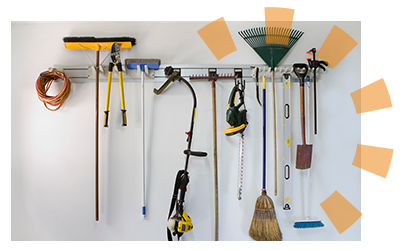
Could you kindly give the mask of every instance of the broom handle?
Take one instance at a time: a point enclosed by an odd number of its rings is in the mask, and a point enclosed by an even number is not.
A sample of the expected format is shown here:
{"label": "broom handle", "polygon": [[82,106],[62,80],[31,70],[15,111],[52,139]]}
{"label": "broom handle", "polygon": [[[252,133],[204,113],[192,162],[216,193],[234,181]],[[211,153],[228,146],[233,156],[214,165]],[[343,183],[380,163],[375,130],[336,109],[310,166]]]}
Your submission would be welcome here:
{"label": "broom handle", "polygon": [[266,76],[263,76],[263,106],[262,104],[263,110],[263,176],[262,189],[265,190],[266,190]]}
{"label": "broom handle", "polygon": [[96,50],[96,68],[95,66],[96,74],[96,94],[95,119],[95,217],[96,221],[99,221],[99,54],[99,50]]}

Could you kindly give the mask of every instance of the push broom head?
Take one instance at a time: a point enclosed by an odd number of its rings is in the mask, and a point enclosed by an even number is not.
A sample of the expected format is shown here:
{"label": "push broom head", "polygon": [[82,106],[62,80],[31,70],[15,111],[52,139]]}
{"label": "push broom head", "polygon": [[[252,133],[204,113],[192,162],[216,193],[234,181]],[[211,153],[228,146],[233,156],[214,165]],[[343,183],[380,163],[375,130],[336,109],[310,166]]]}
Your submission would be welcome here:
{"label": "push broom head", "polygon": [[261,196],[259,196],[256,202],[255,209],[249,232],[250,237],[258,241],[282,241],[282,234],[280,230],[279,225],[277,221],[274,207],[274,203],[270,197],[266,195],[266,190],[263,190]]}
{"label": "push broom head", "polygon": [[317,228],[325,227],[321,220],[302,220],[300,221],[295,221],[294,226],[293,224],[294,228],[299,229]]}
{"label": "push broom head", "polygon": [[136,44],[136,39],[132,37],[102,37],[84,36],[80,37],[73,36],[69,37],[63,37],[64,44],[66,49],[92,49],[98,51],[104,49],[111,49],[112,46],[116,41],[121,49],[128,49],[132,47],[132,46]]}
{"label": "push broom head", "polygon": [[287,53],[304,33],[305,32],[293,29],[275,27],[257,27],[237,32],[244,39],[247,44],[255,50],[255,51],[268,66],[274,71],[275,67],[277,66]]}

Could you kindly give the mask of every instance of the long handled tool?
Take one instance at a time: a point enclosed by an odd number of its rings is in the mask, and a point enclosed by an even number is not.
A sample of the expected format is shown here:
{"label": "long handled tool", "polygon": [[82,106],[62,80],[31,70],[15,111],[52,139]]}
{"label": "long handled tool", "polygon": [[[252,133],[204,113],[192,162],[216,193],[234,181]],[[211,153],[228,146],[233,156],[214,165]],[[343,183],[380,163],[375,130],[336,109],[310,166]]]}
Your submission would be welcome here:
{"label": "long handled tool", "polygon": [[212,97],[213,119],[213,149],[214,171],[214,185],[215,207],[215,241],[218,241],[219,235],[219,213],[218,190],[218,181],[217,146],[217,131],[216,108],[216,81],[219,79],[234,79],[236,76],[226,75],[217,75],[217,68],[208,68],[208,76],[202,75],[197,75],[189,76],[189,80],[206,80],[211,81],[212,91]]}
{"label": "long handled tool", "polygon": [[99,60],[100,54],[100,50],[107,49],[111,49],[113,44],[117,42],[120,49],[128,49],[136,44],[136,39],[132,37],[109,37],[105,38],[91,37],[86,36],[86,37],[63,37],[64,44],[66,49],[91,49],[96,51],[96,61],[95,65],[96,75],[96,86],[95,121],[95,218],[97,222],[99,219],[99,155],[98,144],[99,138],[99,79],[100,65]]}
{"label": "long handled tool", "polygon": [[263,76],[263,152],[262,185],[262,194],[258,197],[256,202],[255,209],[249,232],[250,237],[258,241],[282,241],[282,234],[280,230],[279,225],[277,221],[275,211],[274,204],[271,198],[267,195],[266,184],[266,78],[267,77]]}
{"label": "long handled tool", "polygon": [[109,106],[110,100],[111,85],[113,68],[115,66],[117,66],[120,86],[121,105],[122,117],[122,126],[127,126],[126,111],[125,106],[124,91],[123,86],[122,65],[120,57],[120,49],[117,42],[115,42],[112,46],[111,50],[111,54],[110,58],[111,58],[109,65],[108,79],[107,88],[106,107],[104,113],[105,113],[104,120],[104,127],[108,127]]}
{"label": "long handled tool", "polygon": [[[173,195],[168,216],[167,229],[167,237],[169,241],[172,241],[172,235],[176,235],[179,241],[183,234],[193,229],[193,225],[191,219],[188,214],[184,211],[183,207],[186,190],[189,180],[188,165],[190,156],[194,156],[203,157],[208,156],[206,152],[191,151],[191,147],[193,135],[195,117],[195,113],[197,105],[197,100],[196,95],[190,83],[180,76],[180,70],[175,70],[171,67],[165,68],[165,74],[170,78],[158,89],[154,89],[154,93],[157,95],[161,94],[168,86],[172,82],[176,80],[182,81],[189,89],[193,98],[193,102],[192,115],[190,125],[190,130],[186,134],[188,135],[187,142],[187,149],[183,151],[186,156],[186,158],[184,170],[178,171],[175,182]],[[174,216],[172,215],[175,204],[176,204]]]}
{"label": "long handled tool", "polygon": [[305,118],[304,95],[305,91],[304,86],[305,78],[307,74],[308,70],[308,65],[304,63],[298,63],[293,65],[293,70],[296,75],[299,79],[300,91],[300,113],[301,123],[302,145],[297,145],[296,164],[296,169],[308,169],[311,167],[312,153],[312,144],[306,144],[305,129]]}
{"label": "long handled tool", "polygon": [[[299,220],[295,221],[293,226],[297,229],[316,228],[324,227],[324,225],[321,220],[311,220],[310,218],[311,196],[311,182],[310,175],[311,167],[307,169],[308,192],[307,198],[306,219],[304,220]],[[310,95],[309,76],[307,76],[307,85],[304,87],[308,90],[304,92],[307,94],[305,109],[308,111],[307,115],[309,114],[310,108]],[[307,125],[307,139],[310,140],[310,125]],[[307,123],[308,123],[310,119],[308,116],[307,119]]]}
{"label": "long handled tool", "polygon": [[316,60],[316,48],[312,48],[311,50],[307,51],[307,53],[311,53],[313,54],[313,58],[307,58],[308,63],[311,70],[312,68],[313,72],[314,98],[313,108],[314,106],[314,134],[317,134],[317,97],[316,78],[316,72],[317,68],[320,68],[325,71],[325,67],[323,66],[328,66],[328,63],[324,61]]}
{"label": "long handled tool", "polygon": [[[240,133],[239,154],[238,182],[237,191],[237,196],[238,200],[242,199],[243,173],[244,146],[244,131],[248,125],[247,116],[247,112],[244,101],[245,81],[241,79],[237,79],[229,97],[228,105],[228,109],[226,113],[226,121],[232,126],[229,128],[224,130],[224,132],[227,136],[231,136]],[[235,100],[237,93],[239,96],[239,103],[235,106]]]}
{"label": "long handled tool", "polygon": [[303,34],[305,33],[296,29],[291,29],[289,34],[289,29],[277,27],[259,27],[255,28],[249,29],[243,31],[239,31],[239,35],[246,41],[269,67],[271,67],[271,75],[273,104],[274,124],[274,160],[275,186],[274,195],[277,196],[277,163],[276,128],[276,119],[275,96],[274,76],[275,68]]}
{"label": "long handled tool", "polygon": [[161,59],[126,59],[125,61],[127,69],[137,69],[137,72],[141,71],[141,99],[142,105],[141,103],[142,109],[141,115],[142,125],[142,189],[143,193],[142,198],[142,214],[144,218],[146,215],[146,180],[146,155],[145,148],[146,150],[145,143],[145,104],[144,99],[145,95],[144,88],[144,74],[150,69],[158,69],[161,63]]}

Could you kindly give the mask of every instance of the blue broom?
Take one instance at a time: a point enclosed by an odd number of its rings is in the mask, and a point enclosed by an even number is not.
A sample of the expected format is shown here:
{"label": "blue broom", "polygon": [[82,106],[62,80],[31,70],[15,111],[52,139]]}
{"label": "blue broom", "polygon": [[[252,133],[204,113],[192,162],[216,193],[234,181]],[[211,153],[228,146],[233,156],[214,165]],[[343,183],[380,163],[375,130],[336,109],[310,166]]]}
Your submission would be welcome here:
{"label": "blue broom", "polygon": [[293,227],[297,229],[301,229],[318,228],[324,227],[324,225],[321,220],[311,220],[310,217],[310,192],[311,194],[310,187],[310,169],[308,169],[308,198],[307,196],[308,202],[307,209],[306,218],[305,220],[301,220],[295,221]]}

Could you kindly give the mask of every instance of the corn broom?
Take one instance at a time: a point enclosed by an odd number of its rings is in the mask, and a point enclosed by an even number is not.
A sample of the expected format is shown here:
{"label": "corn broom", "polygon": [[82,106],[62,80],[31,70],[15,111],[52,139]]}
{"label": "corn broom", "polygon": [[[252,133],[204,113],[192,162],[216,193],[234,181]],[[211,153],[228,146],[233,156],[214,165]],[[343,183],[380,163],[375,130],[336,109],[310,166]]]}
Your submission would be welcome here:
{"label": "corn broom", "polygon": [[279,225],[277,221],[275,211],[274,204],[271,198],[267,195],[266,188],[266,78],[267,77],[263,76],[263,184],[262,182],[263,187],[261,196],[259,196],[256,202],[255,209],[249,232],[250,237],[258,241],[282,241],[282,234],[280,230]]}

